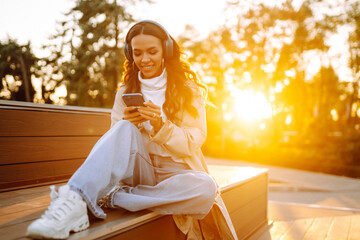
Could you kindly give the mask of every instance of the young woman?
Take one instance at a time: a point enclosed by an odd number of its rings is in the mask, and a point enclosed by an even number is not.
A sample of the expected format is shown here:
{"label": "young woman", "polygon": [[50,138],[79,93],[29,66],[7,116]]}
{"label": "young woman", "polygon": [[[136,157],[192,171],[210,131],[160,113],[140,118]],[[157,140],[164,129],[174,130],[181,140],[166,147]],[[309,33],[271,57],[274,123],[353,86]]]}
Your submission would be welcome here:
{"label": "young woman", "polygon": [[[66,185],[60,187],[57,192],[53,186],[51,193],[52,202],[46,212],[29,226],[27,232],[27,237],[58,238],[68,238],[70,231],[81,231],[89,227],[87,208],[98,218],[106,218],[105,214],[99,205],[114,208],[119,207],[132,211],[147,209],[163,214],[172,214],[177,227],[190,239],[236,239],[236,235],[227,211],[218,193],[216,183],[207,173],[207,167],[200,148],[206,137],[205,103],[201,91],[203,87],[190,67],[182,58],[182,53],[178,45],[162,26],[154,21],[147,20],[136,23],[128,32],[124,49],[126,57],[123,84],[117,93],[111,116],[111,129],[101,137],[95,145],[84,163],[75,173]],[[145,99],[144,106],[138,107],[126,106],[122,97],[126,93],[142,93]]]}

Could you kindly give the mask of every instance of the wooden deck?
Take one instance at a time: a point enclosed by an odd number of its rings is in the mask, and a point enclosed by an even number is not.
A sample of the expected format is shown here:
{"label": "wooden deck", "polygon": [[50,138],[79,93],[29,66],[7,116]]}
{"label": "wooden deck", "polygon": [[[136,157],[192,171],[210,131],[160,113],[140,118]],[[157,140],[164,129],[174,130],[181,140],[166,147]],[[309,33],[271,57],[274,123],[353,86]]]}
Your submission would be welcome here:
{"label": "wooden deck", "polygon": [[324,239],[329,240],[360,240],[360,215],[351,215],[349,216],[318,218],[299,219],[288,221],[277,221],[272,223],[261,230],[250,238],[252,240],[320,240]]}

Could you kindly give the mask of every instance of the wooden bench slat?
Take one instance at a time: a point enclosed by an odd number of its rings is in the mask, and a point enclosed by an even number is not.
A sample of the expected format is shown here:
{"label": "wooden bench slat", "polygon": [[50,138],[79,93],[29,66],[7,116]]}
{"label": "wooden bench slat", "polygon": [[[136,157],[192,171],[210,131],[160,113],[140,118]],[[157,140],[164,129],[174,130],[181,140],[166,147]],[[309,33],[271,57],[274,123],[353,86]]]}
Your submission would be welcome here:
{"label": "wooden bench slat", "polygon": [[0,219],[0,228],[7,227],[9,226],[18,224],[24,221],[29,221],[34,220],[40,217],[48,207],[50,200],[49,196],[43,196],[36,198],[36,202],[34,201],[17,204],[13,205],[14,206],[3,207],[0,212],[3,217],[4,215],[4,217]]}
{"label": "wooden bench slat", "polygon": [[4,165],[0,167],[0,190],[42,183],[50,183],[69,178],[80,166],[83,163],[84,159],[74,159],[70,160],[66,160],[47,162],[31,163],[8,165]]}
{"label": "wooden bench slat", "polygon": [[186,236],[177,228],[175,222],[171,216],[163,216],[160,218],[142,225],[129,231],[124,232],[116,236],[109,238],[100,238],[103,239],[120,240],[129,239],[127,240],[134,239],[158,240],[170,240],[168,239],[177,240],[185,240]]}
{"label": "wooden bench slat", "polygon": [[241,208],[249,202],[250,202],[256,199],[260,196],[264,194],[264,192],[267,192],[267,175],[263,175],[258,178],[251,181],[246,182],[240,186],[238,186],[230,192],[223,192],[222,195],[223,198],[226,203],[226,206],[229,212],[234,212]]}
{"label": "wooden bench slat", "polygon": [[105,221],[99,220],[91,223],[90,228],[86,230],[72,235],[69,239],[87,240],[90,239],[109,239],[112,235],[117,235],[125,231],[128,231],[139,226],[155,220],[162,217],[162,215],[146,210],[135,212],[131,212],[121,209],[116,209],[108,213],[108,217]]}
{"label": "wooden bench slat", "polygon": [[82,158],[86,158],[95,144],[101,136],[87,136],[85,137],[0,137],[0,165],[22,163],[39,162],[46,161],[61,160]]}
{"label": "wooden bench slat", "polygon": [[111,111],[111,109],[92,107],[73,106],[67,105],[60,105],[50,104],[36,103],[20,101],[6,100],[0,100],[0,109],[13,109],[26,110],[47,111],[59,111],[57,110],[76,113],[92,113],[96,114],[107,113]]}
{"label": "wooden bench slat", "polygon": [[0,109],[0,136],[64,136],[99,135],[104,134],[110,127],[110,113],[97,114],[85,113],[80,114],[78,113],[70,113],[58,111],[58,112],[32,111],[5,109]]}
{"label": "wooden bench slat", "polygon": [[12,201],[14,205],[17,201],[21,202],[26,200],[27,199],[32,199],[34,195],[42,194],[46,193],[47,195],[49,192],[49,187],[48,185],[46,186],[37,187],[29,188],[25,188],[25,189],[9,191],[0,193],[0,207],[4,205],[1,205],[8,202],[11,206]]}
{"label": "wooden bench slat", "polygon": [[11,240],[15,239],[17,240],[24,239],[29,240],[29,238],[25,238],[25,234],[28,226],[30,224],[32,220],[28,221],[25,221],[18,224],[7,226],[2,228],[0,225],[0,237],[1,235],[2,239]]}
{"label": "wooden bench slat", "polygon": [[267,206],[266,208],[267,200],[267,194],[263,194],[257,198],[249,202],[249,203],[238,209],[235,212],[229,213],[231,217],[234,226],[239,239],[243,239],[267,222]]}

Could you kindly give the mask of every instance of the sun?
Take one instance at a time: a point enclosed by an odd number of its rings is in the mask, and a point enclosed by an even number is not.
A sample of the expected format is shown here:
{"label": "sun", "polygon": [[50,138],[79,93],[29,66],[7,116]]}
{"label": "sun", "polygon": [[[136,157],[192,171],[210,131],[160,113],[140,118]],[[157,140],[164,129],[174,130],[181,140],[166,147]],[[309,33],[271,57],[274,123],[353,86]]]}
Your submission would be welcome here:
{"label": "sun", "polygon": [[271,118],[272,114],[272,110],[270,102],[268,101],[263,93],[250,90],[232,89],[231,94],[231,99],[229,99],[231,103],[225,114],[225,119],[228,120],[233,119],[234,117],[240,120],[247,122],[251,122]]}

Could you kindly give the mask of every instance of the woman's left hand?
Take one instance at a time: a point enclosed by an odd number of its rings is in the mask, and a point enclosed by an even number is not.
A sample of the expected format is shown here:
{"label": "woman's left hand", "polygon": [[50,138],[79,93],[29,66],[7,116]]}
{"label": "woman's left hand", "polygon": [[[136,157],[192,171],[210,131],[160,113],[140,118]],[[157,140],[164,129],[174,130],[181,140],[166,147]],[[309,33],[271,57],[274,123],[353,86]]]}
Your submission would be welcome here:
{"label": "woman's left hand", "polygon": [[163,124],[162,118],[161,115],[161,107],[156,105],[150,100],[144,103],[145,107],[139,107],[138,110],[143,118],[144,118],[150,121],[150,123],[154,128],[155,132],[159,131]]}

